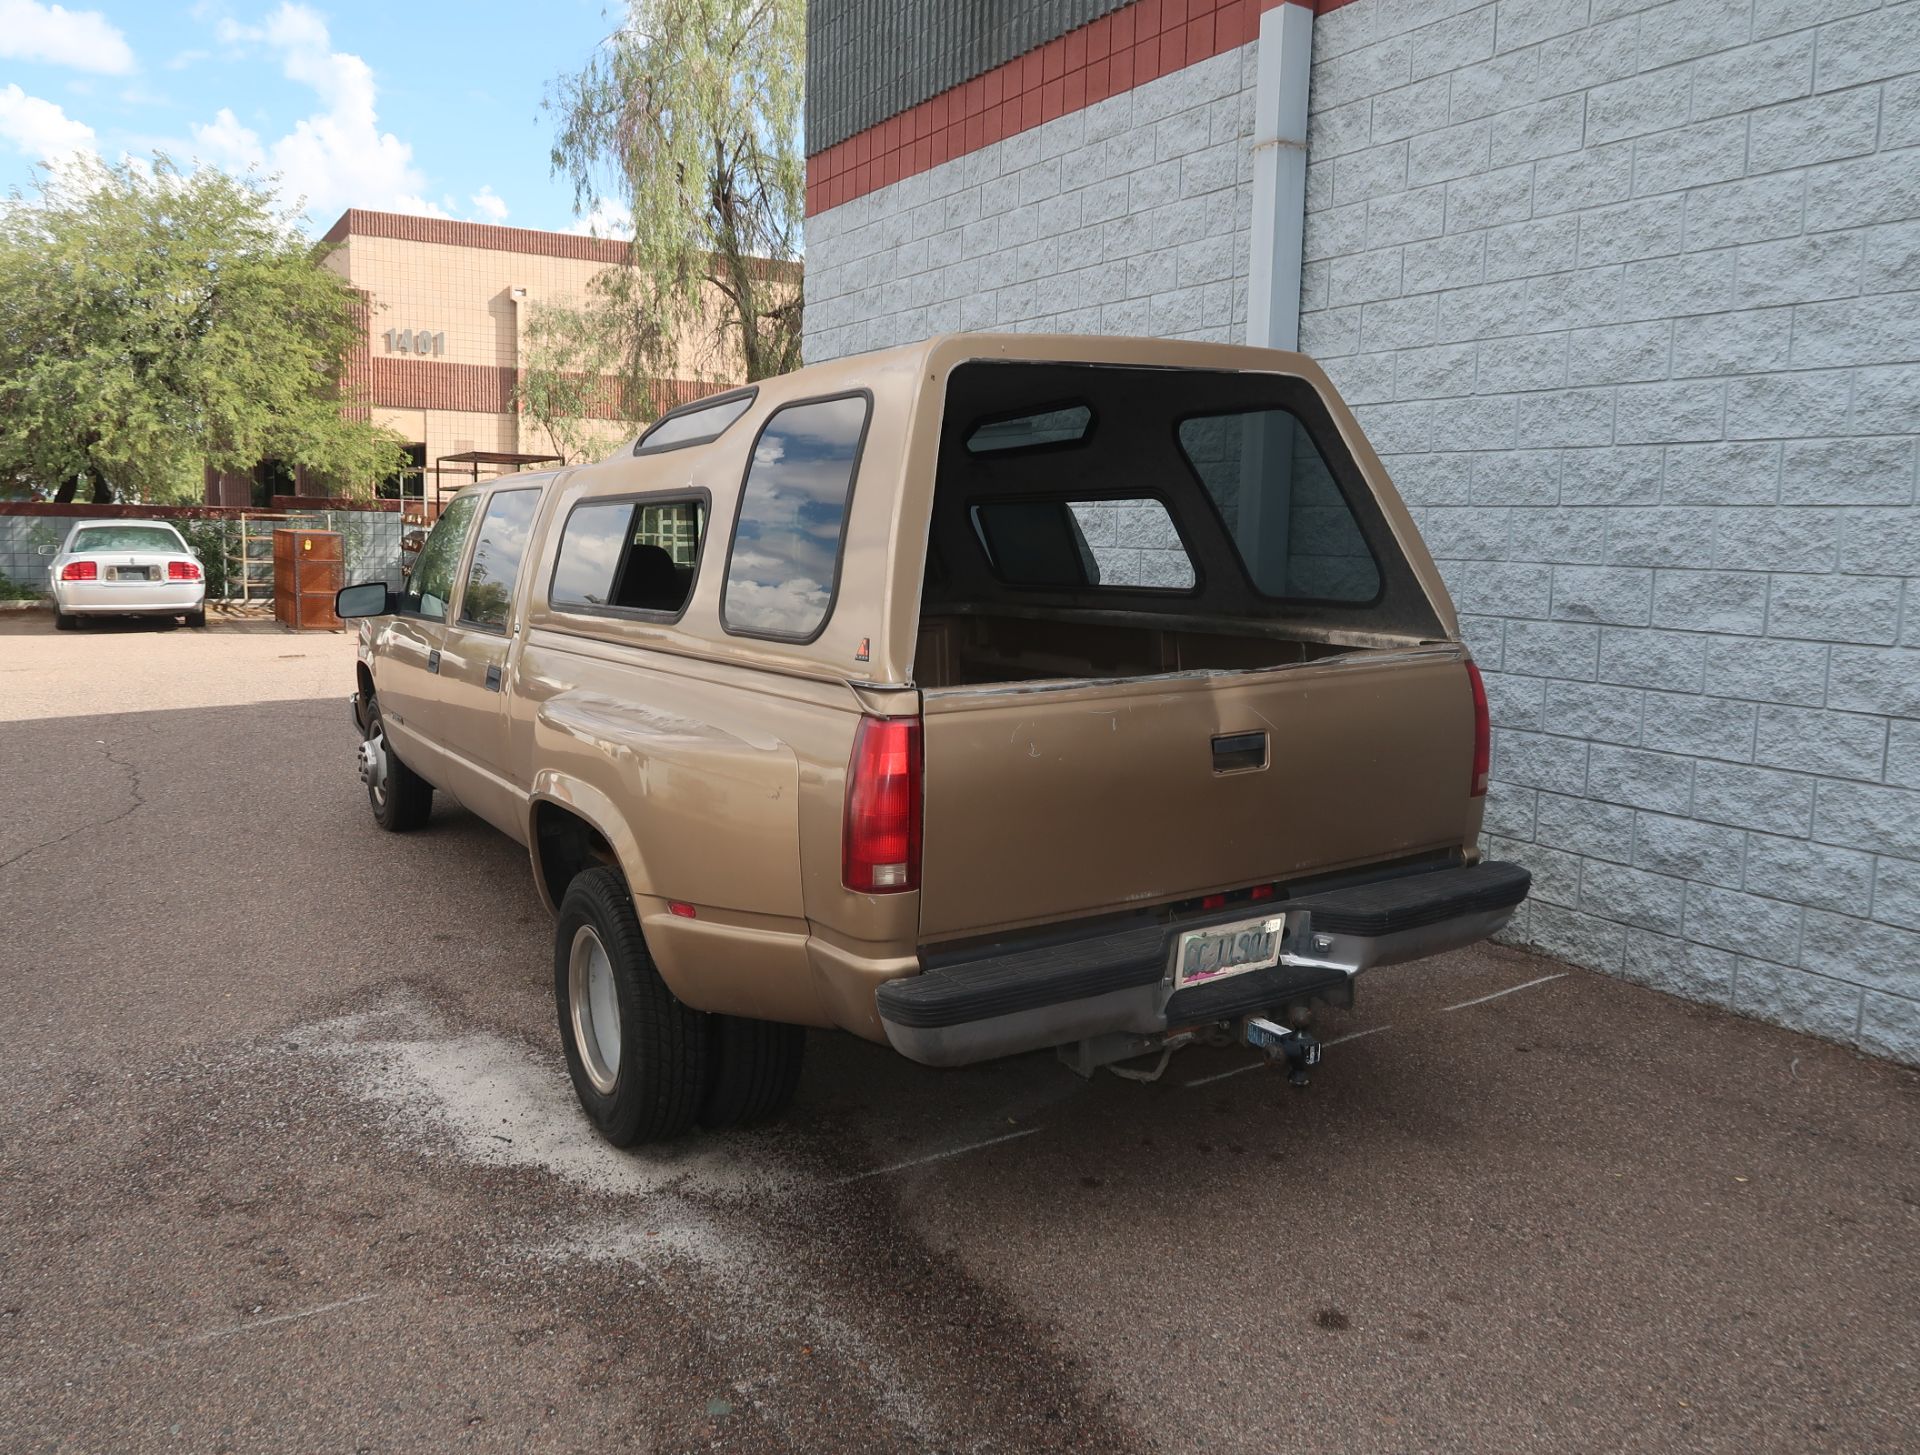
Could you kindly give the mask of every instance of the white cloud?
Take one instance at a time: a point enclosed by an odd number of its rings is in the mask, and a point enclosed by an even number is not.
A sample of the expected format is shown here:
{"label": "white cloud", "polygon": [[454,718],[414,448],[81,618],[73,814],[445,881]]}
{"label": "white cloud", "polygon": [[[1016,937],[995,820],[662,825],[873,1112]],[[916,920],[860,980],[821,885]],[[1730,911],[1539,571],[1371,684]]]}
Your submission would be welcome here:
{"label": "white cloud", "polygon": [[26,94],[18,84],[9,84],[0,90],[0,138],[26,157],[55,168],[77,159],[92,159],[97,156],[94,131],[89,125],[68,117],[58,104]]}
{"label": "white cloud", "polygon": [[586,217],[577,219],[567,230],[572,234],[599,238],[625,240],[632,236],[631,214],[625,206],[609,198],[600,198]]}
{"label": "white cloud", "polygon": [[263,45],[278,53],[284,76],[316,93],[324,108],[298,121],[290,132],[267,145],[224,108],[210,124],[194,127],[195,143],[205,149],[205,159],[230,167],[258,166],[280,175],[286,197],[299,200],[317,221],[326,223],[348,207],[400,210],[447,216],[441,208],[424,200],[424,177],[413,163],[411,146],[378,126],[377,89],[372,70],[359,55],[333,50],[325,19],[304,4],[285,3],[257,27],[222,19],[216,30],[222,43],[237,46]]}
{"label": "white cloud", "polygon": [[391,209],[403,212],[435,218],[452,219],[455,215],[443,206],[417,194],[404,194],[392,200]]}
{"label": "white cloud", "polygon": [[47,5],[35,0],[0,0],[0,58],[67,66],[83,70],[111,74],[128,74],[135,69],[134,55],[122,32],[97,11],[69,11],[57,4]]}
{"label": "white cloud", "polygon": [[493,190],[490,184],[482,186],[479,192],[471,196],[469,200],[479,218],[486,222],[496,224],[503,223],[509,214],[508,205]]}

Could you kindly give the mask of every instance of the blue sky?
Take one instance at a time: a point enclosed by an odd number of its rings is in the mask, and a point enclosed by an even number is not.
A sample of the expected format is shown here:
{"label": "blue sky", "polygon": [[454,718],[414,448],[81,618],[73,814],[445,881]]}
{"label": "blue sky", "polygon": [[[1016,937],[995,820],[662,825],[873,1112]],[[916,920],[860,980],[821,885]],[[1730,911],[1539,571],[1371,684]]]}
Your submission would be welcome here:
{"label": "blue sky", "polygon": [[548,168],[554,122],[539,106],[552,78],[577,68],[615,24],[604,0],[122,0],[63,6],[48,0],[0,0],[0,193],[29,184],[34,166],[87,151],[111,160],[161,151],[239,171],[279,172],[288,194],[305,196],[311,229],[322,232],[349,205],[540,228],[617,231],[614,215],[603,211],[596,221],[575,217],[570,187]]}

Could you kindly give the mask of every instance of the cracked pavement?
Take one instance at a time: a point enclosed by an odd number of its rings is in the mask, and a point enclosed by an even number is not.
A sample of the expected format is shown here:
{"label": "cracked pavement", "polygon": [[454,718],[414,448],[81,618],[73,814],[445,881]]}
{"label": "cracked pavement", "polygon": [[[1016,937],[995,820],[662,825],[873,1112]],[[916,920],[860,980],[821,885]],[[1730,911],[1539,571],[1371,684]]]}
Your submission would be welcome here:
{"label": "cracked pavement", "polygon": [[629,1154],[599,1144],[573,1108],[552,1025],[548,931],[519,850],[445,802],[418,836],[376,831],[351,768],[351,638],[109,628],[62,636],[35,617],[0,622],[0,1045],[0,1449],[15,1451],[873,1450],[1004,1451],[1532,1450],[1899,1451],[1920,1445],[1920,1074],[1499,946],[1373,974],[1322,1035],[1347,1036],[1300,1094],[1230,1050],[1187,1050],[1156,1085],[1077,1079],[1042,1055],[943,1074],[842,1036],[813,1035],[798,1105],[784,1125]]}

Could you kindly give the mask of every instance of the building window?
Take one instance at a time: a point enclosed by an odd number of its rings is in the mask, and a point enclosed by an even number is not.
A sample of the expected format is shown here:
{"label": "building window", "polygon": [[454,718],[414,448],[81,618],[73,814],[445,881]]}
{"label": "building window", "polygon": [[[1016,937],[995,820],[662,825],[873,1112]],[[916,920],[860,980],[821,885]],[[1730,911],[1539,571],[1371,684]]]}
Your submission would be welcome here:
{"label": "building window", "polygon": [[376,495],[381,499],[424,500],[424,479],[426,460],[426,445],[422,442],[402,446],[408,461],[406,466],[382,479],[376,487]]}

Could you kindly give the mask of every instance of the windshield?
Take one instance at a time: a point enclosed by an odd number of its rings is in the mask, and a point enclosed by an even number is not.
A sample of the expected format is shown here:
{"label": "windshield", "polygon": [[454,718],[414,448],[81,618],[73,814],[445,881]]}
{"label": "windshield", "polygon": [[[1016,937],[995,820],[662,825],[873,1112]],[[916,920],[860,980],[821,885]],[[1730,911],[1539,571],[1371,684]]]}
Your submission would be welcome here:
{"label": "windshield", "polygon": [[124,551],[156,551],[180,553],[185,549],[181,539],[168,527],[145,525],[116,525],[87,528],[75,534],[68,548],[70,553]]}

